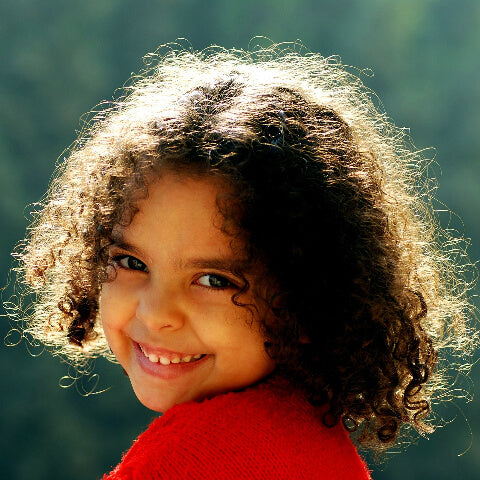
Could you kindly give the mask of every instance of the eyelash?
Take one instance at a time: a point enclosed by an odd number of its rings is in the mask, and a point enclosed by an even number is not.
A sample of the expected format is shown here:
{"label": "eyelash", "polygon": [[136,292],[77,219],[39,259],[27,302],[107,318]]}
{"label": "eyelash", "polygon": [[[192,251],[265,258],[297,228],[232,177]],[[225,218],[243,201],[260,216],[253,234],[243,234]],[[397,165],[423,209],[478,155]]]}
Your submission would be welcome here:
{"label": "eyelash", "polygon": [[[216,290],[223,290],[235,288],[235,289],[239,287],[236,285],[231,281],[223,276],[218,274],[209,273],[199,276],[196,282],[199,286]],[[211,277],[224,284],[223,286],[219,286],[205,285],[201,283],[200,284],[200,279],[204,278],[205,277]]]}
{"label": "eyelash", "polygon": [[[202,287],[214,290],[218,290],[237,289],[239,285],[237,285],[230,280],[223,276],[219,274],[209,273],[200,275],[195,282],[198,285]],[[140,260],[133,256],[124,254],[122,255],[117,255],[112,257],[111,260],[114,265],[119,268],[126,270],[138,271],[148,273],[148,267]],[[220,286],[206,285],[200,282],[200,278],[201,279],[205,277],[209,277],[215,281],[222,283],[223,285]],[[136,267],[128,264],[132,261],[137,263]],[[121,263],[126,260],[126,265]]]}
{"label": "eyelash", "polygon": [[[135,257],[134,257],[130,255],[116,255],[111,258],[111,260],[115,266],[127,270],[139,271],[148,273],[148,267],[141,261]],[[141,264],[139,268],[132,267],[129,263],[130,260],[134,260],[132,261],[138,262],[137,267]],[[127,265],[124,265],[121,263],[123,260],[127,260]],[[143,266],[144,268],[141,267]]]}

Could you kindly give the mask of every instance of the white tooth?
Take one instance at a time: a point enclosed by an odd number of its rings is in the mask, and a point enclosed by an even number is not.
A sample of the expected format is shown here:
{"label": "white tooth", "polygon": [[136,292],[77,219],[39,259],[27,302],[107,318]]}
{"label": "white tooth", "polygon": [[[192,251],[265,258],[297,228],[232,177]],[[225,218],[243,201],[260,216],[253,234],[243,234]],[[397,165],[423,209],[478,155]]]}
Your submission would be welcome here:
{"label": "white tooth", "polygon": [[157,355],[153,354],[149,354],[148,357],[151,362],[156,363],[158,362],[159,358]]}
{"label": "white tooth", "polygon": [[172,363],[177,364],[181,362],[179,361],[181,361],[179,357],[176,357],[172,359],[171,362]]}
{"label": "white tooth", "polygon": [[161,356],[160,356],[159,360],[162,365],[168,365],[170,364],[170,360],[168,358]]}
{"label": "white tooth", "polygon": [[193,359],[197,360],[198,359],[203,355],[200,354],[196,354],[198,355],[194,355],[193,358]]}
{"label": "white tooth", "polygon": [[190,362],[190,361],[192,358],[192,356],[190,355],[187,356],[182,358],[181,360],[184,362]]}

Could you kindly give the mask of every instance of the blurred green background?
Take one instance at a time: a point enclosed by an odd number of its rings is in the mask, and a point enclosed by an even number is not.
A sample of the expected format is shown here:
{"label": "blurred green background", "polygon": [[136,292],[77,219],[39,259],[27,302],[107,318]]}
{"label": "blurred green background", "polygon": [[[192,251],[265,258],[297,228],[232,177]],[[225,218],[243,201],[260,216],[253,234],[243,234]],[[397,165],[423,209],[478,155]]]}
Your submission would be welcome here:
{"label": "blurred green background", "polygon": [[[80,116],[100,101],[111,98],[113,91],[142,66],[141,57],[161,44],[186,36],[196,50],[212,44],[246,49],[252,36],[264,35],[276,42],[302,40],[308,49],[327,55],[339,54],[344,63],[373,70],[374,76],[364,76],[363,81],[377,92],[396,125],[410,127],[417,148],[436,147],[425,155],[436,158],[437,166],[432,169],[439,178],[440,187],[436,196],[463,219],[465,227],[454,215],[451,225],[473,240],[469,256],[480,259],[480,186],[480,1],[474,0],[196,0],[1,0],[0,13],[0,285],[6,284],[11,261],[10,252],[22,237],[27,223],[25,206],[38,200],[44,193],[58,157],[75,138]],[[94,371],[99,374],[97,390],[109,389],[97,395],[83,396],[82,390],[91,391],[95,380],[84,379],[71,388],[59,388],[60,379],[69,372],[66,365],[35,349],[29,353],[25,343],[12,348],[0,343],[0,478],[10,480],[97,479],[119,461],[121,454],[154,415],[137,403],[120,368],[98,360]],[[439,407],[446,424],[428,439],[420,439],[400,453],[391,453],[383,465],[372,464],[374,479],[480,479],[480,398],[470,403],[460,400]],[[11,328],[7,319],[1,318],[0,336],[3,340]],[[471,378],[480,385],[480,369],[474,366]],[[11,286],[3,294],[5,301],[12,292]],[[448,226],[449,215],[442,216],[444,226]]]}

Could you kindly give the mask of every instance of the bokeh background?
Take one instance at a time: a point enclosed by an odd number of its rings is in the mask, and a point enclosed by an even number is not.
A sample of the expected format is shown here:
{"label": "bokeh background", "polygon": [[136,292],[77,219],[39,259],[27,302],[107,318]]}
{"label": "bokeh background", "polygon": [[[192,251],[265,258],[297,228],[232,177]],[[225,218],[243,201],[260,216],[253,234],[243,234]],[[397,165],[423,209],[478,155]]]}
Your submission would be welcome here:
{"label": "bokeh background", "polygon": [[[226,47],[248,48],[251,39],[260,34],[277,42],[302,40],[308,49],[327,55],[340,55],[344,63],[373,71],[374,75],[364,75],[363,81],[377,92],[390,116],[398,126],[409,127],[417,149],[436,147],[424,154],[436,161],[431,170],[439,177],[440,187],[436,195],[455,215],[441,214],[442,223],[471,238],[470,258],[480,259],[480,32],[480,2],[476,0],[181,0],[1,0],[0,5],[0,285],[6,285],[11,264],[10,253],[25,231],[28,207],[43,195],[57,159],[76,136],[81,115],[103,99],[110,99],[115,89],[142,66],[141,57],[161,44],[186,36],[196,50],[214,43]],[[94,367],[98,377],[82,379],[66,389],[68,366],[38,349],[28,349],[24,342],[11,348],[3,341],[12,327],[7,319],[0,317],[0,478],[10,480],[98,479],[116,463],[138,433],[147,425],[154,414],[139,405],[119,367],[99,360]],[[388,455],[383,464],[371,464],[374,479],[480,479],[480,397],[469,402],[459,399],[438,408],[445,425],[428,439],[419,438],[411,446]],[[471,374],[472,383],[480,384],[480,368],[474,367]],[[4,302],[13,291],[10,285],[3,293]],[[90,391],[104,391],[96,395],[85,395]],[[16,337],[9,336],[8,343],[15,343]]]}

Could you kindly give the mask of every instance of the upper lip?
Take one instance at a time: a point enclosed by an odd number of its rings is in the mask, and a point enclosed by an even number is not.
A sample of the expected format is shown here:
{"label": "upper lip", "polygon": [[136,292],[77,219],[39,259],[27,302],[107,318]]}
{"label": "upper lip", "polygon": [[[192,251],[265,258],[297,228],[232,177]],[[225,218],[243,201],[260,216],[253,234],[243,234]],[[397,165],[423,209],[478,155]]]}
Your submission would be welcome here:
{"label": "upper lip", "polygon": [[184,358],[190,356],[192,357],[200,353],[191,353],[177,352],[161,348],[156,347],[146,344],[138,342],[138,344],[141,349],[147,356],[153,354],[159,357],[163,357],[171,361],[176,358]]}

